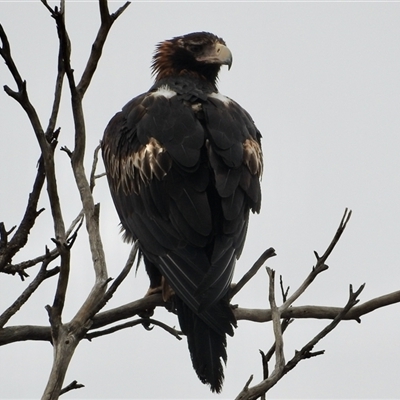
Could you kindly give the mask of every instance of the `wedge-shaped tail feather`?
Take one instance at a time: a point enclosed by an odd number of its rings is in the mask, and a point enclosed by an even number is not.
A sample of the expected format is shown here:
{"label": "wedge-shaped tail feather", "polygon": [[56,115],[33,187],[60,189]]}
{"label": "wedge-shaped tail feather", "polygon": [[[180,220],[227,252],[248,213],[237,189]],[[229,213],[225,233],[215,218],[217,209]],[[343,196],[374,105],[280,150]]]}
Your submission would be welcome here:
{"label": "wedge-shaped tail feather", "polygon": [[180,324],[182,331],[187,337],[188,345],[193,366],[201,382],[209,385],[211,390],[218,393],[221,393],[224,376],[223,362],[225,365],[227,361],[227,356],[226,347],[227,343],[226,334],[233,335],[233,330],[232,326],[235,322],[232,311],[227,303],[221,301],[207,310],[208,313],[216,313],[224,324],[226,333],[222,334],[217,332],[204,322],[201,316],[197,315],[177,297],[176,300],[176,306]]}

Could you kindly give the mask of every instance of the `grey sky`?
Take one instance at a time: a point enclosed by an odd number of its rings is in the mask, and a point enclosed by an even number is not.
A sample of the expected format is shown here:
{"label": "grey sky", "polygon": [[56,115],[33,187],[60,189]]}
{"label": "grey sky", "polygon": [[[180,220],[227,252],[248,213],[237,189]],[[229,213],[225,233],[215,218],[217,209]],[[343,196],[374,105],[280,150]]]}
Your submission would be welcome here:
{"label": "grey sky", "polygon": [[[345,305],[349,286],[367,283],[361,301],[399,289],[400,231],[400,128],[400,3],[320,2],[229,3],[225,2],[133,2],[112,28],[100,65],[85,100],[88,141],[87,165],[109,119],[131,98],[147,90],[152,82],[149,68],[155,44],[167,38],[199,30],[210,31],[224,38],[233,54],[233,69],[220,72],[219,90],[242,105],[252,116],[263,135],[264,167],[262,213],[252,217],[245,250],[237,265],[237,280],[267,247],[273,246],[279,255],[267,264],[283,275],[285,284],[294,290],[309,272],[314,262],[313,250],[323,253],[334,233],[346,206],[354,211],[349,226],[329,261],[330,269],[322,274],[296,304]],[[151,333],[137,327],[88,343],[84,342],[78,348],[65,383],[76,379],[87,387],[66,395],[70,398],[215,398],[197,379],[192,369],[186,344],[155,328]],[[366,316],[361,323],[344,322],[316,348],[326,349],[325,355],[301,363],[270,392],[269,398],[400,398],[400,382],[398,375],[400,324],[397,304]],[[57,37],[53,21],[39,1],[0,3],[0,21],[8,34],[15,60],[28,84],[29,95],[45,126],[49,117],[57,55]],[[18,105],[4,93],[0,94],[0,183],[0,220],[10,227],[19,221],[34,177],[39,151],[26,117]],[[44,343],[17,343],[0,349],[0,398],[39,398],[51,366],[52,348]],[[271,324],[258,324],[240,321],[234,337],[228,341],[228,364],[222,398],[234,398],[252,373],[256,383],[262,378],[258,349],[268,350],[273,340]],[[79,78],[99,22],[96,2],[67,1],[67,21],[73,48],[73,66]],[[96,186],[95,199],[101,202],[101,224],[110,275],[115,277],[128,256],[129,247],[121,242],[116,214],[104,178]],[[91,287],[93,278],[85,235],[81,234],[77,241],[65,320],[71,317]],[[52,301],[55,279],[45,283],[32,300],[9,324],[47,324],[44,306]],[[80,210],[67,155],[58,151],[59,182],[66,221],[71,221]],[[323,321],[295,321],[284,336],[287,359],[327,323]],[[243,307],[268,308],[267,275],[261,270],[258,275],[234,300]],[[46,244],[51,247],[52,227],[47,210],[31,234],[31,242],[18,260],[39,255]],[[141,268],[136,278],[132,273],[108,307],[113,307],[141,297],[147,289],[148,278]],[[0,276],[0,305],[3,309],[25,286],[16,277]],[[72,148],[73,132],[66,88],[62,114],[58,124],[61,128],[60,144]],[[15,85],[4,64],[0,68],[0,84]],[[177,325],[176,317],[158,309],[155,316],[172,325]],[[120,1],[109,3],[112,11],[124,3]],[[48,209],[48,203],[44,195],[40,204]]]}

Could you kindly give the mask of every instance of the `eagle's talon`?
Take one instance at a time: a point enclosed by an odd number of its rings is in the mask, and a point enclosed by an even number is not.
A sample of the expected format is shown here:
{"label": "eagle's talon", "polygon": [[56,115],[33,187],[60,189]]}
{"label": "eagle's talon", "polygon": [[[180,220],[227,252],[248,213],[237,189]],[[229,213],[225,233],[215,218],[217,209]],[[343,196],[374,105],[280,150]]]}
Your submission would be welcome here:
{"label": "eagle's talon", "polygon": [[146,297],[150,296],[154,294],[161,293],[162,291],[162,286],[157,286],[159,287],[149,287],[149,288],[144,296],[145,297]]}

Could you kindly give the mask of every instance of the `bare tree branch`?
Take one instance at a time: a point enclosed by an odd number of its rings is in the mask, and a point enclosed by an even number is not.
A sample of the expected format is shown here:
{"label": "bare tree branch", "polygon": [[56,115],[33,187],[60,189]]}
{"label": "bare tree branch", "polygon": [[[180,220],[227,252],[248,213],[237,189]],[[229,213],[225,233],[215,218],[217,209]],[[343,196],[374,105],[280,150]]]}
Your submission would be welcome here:
{"label": "bare tree branch", "polygon": [[52,261],[58,257],[59,253],[57,247],[49,252],[29,260],[24,261],[17,264],[9,264],[4,268],[3,272],[11,275],[18,274],[20,275],[22,280],[30,276],[26,273],[26,269],[30,268],[34,266],[48,258]]}
{"label": "bare tree branch", "polygon": [[93,319],[91,329],[96,329],[119,321],[125,319],[130,318],[143,312],[149,309],[153,309],[160,306],[169,308],[169,304],[164,302],[161,294],[153,294],[119,307],[118,307],[98,313]]}
{"label": "bare tree branch", "polygon": [[349,220],[352,212],[346,208],[344,214],[337,230],[330,244],[327,249],[321,257],[318,256],[317,252],[314,252],[317,258],[317,262],[315,268],[314,266],[311,272],[302,284],[280,307],[281,313],[290,307],[301,295],[321,272],[326,271],[328,267],[325,262],[335,247],[344,231]]}
{"label": "bare tree branch", "polygon": [[179,331],[157,320],[150,318],[142,318],[135,320],[131,321],[103,330],[95,331],[88,334],[84,337],[90,341],[94,338],[110,334],[118,331],[124,329],[132,327],[139,325],[144,325],[145,329],[150,330],[152,329],[151,325],[159,326],[160,327],[175,337],[179,340],[181,340],[182,332]]}
{"label": "bare tree branch", "polygon": [[[244,396],[248,393],[249,389],[249,387],[253,379],[253,375],[251,375],[243,388],[239,396]],[[238,399],[241,399],[241,397],[238,397]]]}
{"label": "bare tree branch", "polygon": [[17,101],[25,111],[29,119],[34,131],[40,147],[43,157],[48,184],[48,191],[54,219],[58,222],[55,230],[56,234],[56,237],[62,237],[62,224],[60,220],[61,211],[60,207],[56,207],[59,203],[57,191],[55,191],[55,188],[48,182],[54,180],[55,185],[54,162],[52,155],[56,144],[54,141],[49,142],[45,135],[36,111],[29,99],[26,87],[26,81],[23,81],[11,55],[10,45],[8,39],[2,26],[0,24],[0,40],[2,44],[0,48],[0,55],[4,60],[17,85],[18,91],[11,90],[8,86],[3,86],[6,93]]}
{"label": "bare tree branch", "polygon": [[75,380],[72,382],[60,391],[60,396],[72,390],[80,389],[81,388],[86,387],[82,384],[80,384]]}
{"label": "bare tree branch", "polygon": [[317,252],[314,252],[317,258],[317,264],[315,268],[316,268],[320,265],[324,264],[327,259],[334,249],[341,237],[343,233],[352,214],[352,211],[346,208],[343,215],[342,219],[336,232],[334,237],[331,242],[324,254],[320,257],[318,256]]}
{"label": "bare tree branch", "polygon": [[[354,293],[350,284],[350,293],[348,302],[338,315],[334,319],[331,323],[327,326],[303,347],[300,351],[296,351],[295,356],[284,366],[277,362],[275,369],[269,377],[253,387],[246,385],[236,398],[238,400],[255,400],[265,393],[272,387],[287,373],[291,370],[302,360],[324,354],[324,351],[312,352],[314,346],[337,326],[351,308],[360,301],[357,298],[364,288],[364,284]],[[272,303],[271,306],[273,308]]]}
{"label": "bare tree branch", "polygon": [[233,285],[231,290],[230,293],[230,298],[232,298],[243,288],[246,283],[250,281],[253,276],[257,273],[259,269],[263,266],[267,259],[276,256],[275,250],[273,248],[269,248],[262,254],[247,273],[241,278],[237,284]]}
{"label": "bare tree branch", "polygon": [[284,287],[282,274],[281,276],[280,274],[280,283],[281,293],[283,301],[284,303],[287,300],[290,288],[290,286],[287,287],[285,291]]}
{"label": "bare tree branch", "polygon": [[101,25],[96,38],[92,46],[92,50],[81,79],[77,87],[77,91],[82,99],[90,83],[98,64],[100,57],[101,57],[103,48],[109,32],[112,25],[115,21],[129,5],[129,1],[119,8],[115,13],[111,14],[109,12],[107,0],[99,0],[100,13],[101,19]]}
{"label": "bare tree branch", "polygon": [[[286,310],[281,314],[282,318],[305,319],[334,319],[343,308],[330,306],[319,306],[308,305],[302,306],[292,307]],[[400,303],[400,291],[396,291],[391,293],[374,298],[352,308],[343,319],[346,320],[353,320],[360,322],[361,317],[380,308],[395,304]],[[266,309],[256,309],[236,308],[234,311],[237,320],[247,320],[261,323],[271,321],[271,311]]]}
{"label": "bare tree branch", "polygon": [[93,158],[92,167],[90,175],[90,189],[93,194],[94,186],[95,188],[96,179],[97,179],[102,176],[103,176],[107,175],[104,173],[100,175],[96,175],[96,170],[98,162],[98,154],[101,149],[101,144],[99,144],[96,148],[94,152]]}
{"label": "bare tree branch", "polygon": [[[43,395],[43,399],[50,400],[58,397],[71,358],[76,347],[87,332],[91,325],[91,318],[101,307],[108,281],[106,263],[99,228],[99,205],[95,205],[92,195],[93,185],[90,185],[85,172],[84,161],[86,142],[85,122],[82,104],[82,100],[97,67],[106,38],[113,22],[126,6],[121,9],[117,15],[109,15],[107,1],[99,0],[101,24],[88,61],[81,80],[77,87],[75,83],[74,73],[70,61],[71,45],[65,23],[64,12],[65,0],[61,0],[60,12],[56,7],[53,11],[48,5],[46,0],[42,0],[56,22],[59,39],[60,52],[69,85],[71,97],[71,105],[75,130],[75,144],[71,156],[71,165],[83,207],[95,275],[95,283],[87,298],[69,324],[61,325],[61,314],[68,282],[69,266],[69,253],[64,254],[61,260],[61,271],[53,307],[47,307],[53,332],[53,342],[55,350],[55,356],[51,373]],[[63,261],[68,263],[63,267]],[[64,245],[60,242],[59,247]],[[64,248],[60,247],[60,252]]]}
{"label": "bare tree branch", "polygon": [[0,233],[0,272],[7,272],[6,269],[11,262],[15,254],[23,247],[24,247],[28,240],[28,236],[37,218],[44,209],[38,210],[37,209],[38,202],[45,178],[44,163],[42,157],[38,164],[37,174],[33,186],[32,192],[30,193],[25,213],[18,228],[10,241],[8,241],[8,232],[7,235],[4,228]]}
{"label": "bare tree branch", "polygon": [[[97,329],[125,319],[133,317],[147,310],[160,306],[170,306],[164,302],[161,294],[154,294],[119,307],[98,313],[93,319],[90,329],[91,330]],[[30,340],[37,341],[51,341],[51,328],[47,326],[41,326],[28,325],[24,326],[11,326],[0,329],[0,346],[21,341],[26,341]]]}
{"label": "bare tree branch", "polygon": [[[59,249],[56,247],[50,251],[46,250],[45,254],[39,256],[29,260],[23,261],[17,264],[7,264],[1,272],[14,275],[15,274],[19,274],[22,280],[30,276],[25,272],[25,270],[38,264],[46,259],[51,261],[55,259],[59,256]],[[68,246],[71,247],[83,222],[83,210],[75,219],[71,224],[66,233],[67,241]]]}
{"label": "bare tree branch", "polygon": [[9,320],[27,301],[43,281],[52,276],[56,275],[59,271],[58,267],[54,268],[51,270],[47,270],[49,263],[54,259],[48,251],[48,257],[44,260],[40,269],[34,280],[33,280],[23,292],[12,305],[5,310],[0,316],[0,328],[4,327],[4,326]]}
{"label": "bare tree branch", "polygon": [[283,342],[280,311],[276,304],[275,297],[275,271],[267,267],[267,271],[269,278],[269,301],[271,309],[272,318],[274,335],[275,339],[275,354],[276,360],[275,369],[279,371],[283,368],[285,363],[285,359],[283,349]]}
{"label": "bare tree branch", "polygon": [[[170,307],[163,300],[161,294],[154,294],[124,305],[101,312],[94,317],[90,330],[101,328],[116,322],[133,317],[148,309],[158,307]],[[12,326],[0,329],[0,346],[11,343],[30,340],[49,341],[50,335],[50,327],[38,326],[26,325],[28,326]],[[355,306],[347,312],[342,319],[345,321],[359,321],[362,316],[381,308],[394,304],[400,303],[400,290],[392,293],[375,298]],[[343,309],[343,307],[311,306],[293,306],[281,314],[281,318],[304,319],[324,319],[333,320]],[[239,307],[233,310],[237,320],[244,320],[261,323],[268,322],[272,320],[270,309],[250,309]]]}
{"label": "bare tree branch", "polygon": [[301,360],[309,358],[320,355],[324,353],[324,351],[321,351],[312,353],[313,348],[317,343],[331,332],[344,318],[350,309],[353,307],[359,302],[358,297],[364,288],[365,286],[363,283],[356,292],[353,292],[352,285],[350,285],[349,292],[349,299],[347,303],[343,309],[338,313],[331,323],[327,326],[301,349],[300,351],[296,352],[295,356],[288,362],[285,368],[284,374],[285,374],[294,368]]}
{"label": "bare tree branch", "polygon": [[[265,353],[261,350],[259,350],[261,357],[263,373],[263,380],[267,379],[269,376],[269,368],[268,364],[275,352],[276,348],[276,340],[268,351],[269,352]],[[283,301],[284,303],[287,299],[289,291],[289,287],[286,288],[286,291],[284,288],[282,276],[280,276],[280,287]],[[293,319],[286,318],[282,320],[281,325],[281,331],[282,335],[293,321]],[[261,400],[265,400],[266,397],[264,393],[261,397]]]}
{"label": "bare tree branch", "polygon": [[[68,281],[69,271],[69,263],[70,257],[68,245],[66,244],[65,229],[58,192],[55,170],[54,159],[54,151],[57,144],[57,138],[58,132],[53,133],[49,138],[44,134],[43,129],[35,109],[29,100],[26,88],[26,82],[23,81],[12,59],[8,40],[3,29],[0,29],[0,38],[3,44],[0,55],[4,58],[17,84],[18,92],[14,92],[5,85],[5,92],[18,101],[27,114],[35,134],[41,150],[45,173],[47,180],[47,190],[53,219],[55,236],[54,241],[57,245],[61,258],[59,278],[55,297],[53,307],[47,307],[52,325],[52,331],[55,338],[58,334],[58,329],[61,323],[61,313],[63,308],[66,289]],[[53,119],[55,124],[55,115]]]}
{"label": "bare tree branch", "polygon": [[[124,267],[118,277],[114,281],[101,300],[99,300],[96,306],[92,308],[91,313],[92,314],[87,317],[92,319],[107,303],[111,299],[113,295],[120,285],[130,272],[138,252],[138,242],[135,242],[134,246],[132,246],[128,259]],[[106,283],[107,283],[112,279],[108,279]]]}
{"label": "bare tree branch", "polygon": [[[22,79],[16,66],[11,55],[11,50],[9,42],[6,34],[1,24],[0,25],[0,38],[1,44],[0,51],[0,55],[4,60],[16,83],[18,88],[19,92],[23,93],[25,88],[25,83]],[[7,91],[5,86],[4,89]]]}
{"label": "bare tree branch", "polygon": [[54,97],[53,104],[49,120],[47,129],[46,130],[46,137],[48,138],[52,136],[55,129],[56,124],[59,112],[60,105],[61,99],[62,89],[65,72],[64,64],[61,50],[59,47],[58,60],[57,75],[55,84]]}
{"label": "bare tree branch", "polygon": [[29,100],[26,88],[26,82],[23,81],[12,58],[9,42],[3,28],[0,28],[0,39],[3,45],[1,48],[0,54],[5,61],[18,87],[18,92],[13,91],[7,86],[3,87],[6,93],[15,99],[20,104],[27,114],[36,136],[42,153],[45,168],[45,172],[47,179],[47,189],[54,223],[55,237],[57,241],[63,242],[65,238],[65,230],[58,193],[56,179],[53,154],[57,142],[56,137],[52,137],[50,141],[46,138],[41,124],[39,118],[35,109]]}
{"label": "bare tree branch", "polygon": [[5,222],[0,222],[0,249],[2,250],[7,247],[9,239],[8,241],[8,239],[11,233],[15,230],[17,226],[15,225],[9,230],[7,231],[5,226],[4,223]]}
{"label": "bare tree branch", "polygon": [[[265,353],[261,350],[259,350],[262,360],[263,375],[263,379],[267,379],[269,376],[269,372],[268,363],[271,359],[272,357],[275,353],[276,346],[276,342],[274,342],[272,346],[270,348],[267,353]],[[281,323],[281,328],[282,334],[285,332],[288,327],[294,320],[295,319],[284,319]]]}
{"label": "bare tree branch", "polygon": [[23,341],[37,341],[52,342],[51,331],[50,326],[26,325],[22,325],[20,326],[15,326],[5,327],[0,330],[0,346]]}

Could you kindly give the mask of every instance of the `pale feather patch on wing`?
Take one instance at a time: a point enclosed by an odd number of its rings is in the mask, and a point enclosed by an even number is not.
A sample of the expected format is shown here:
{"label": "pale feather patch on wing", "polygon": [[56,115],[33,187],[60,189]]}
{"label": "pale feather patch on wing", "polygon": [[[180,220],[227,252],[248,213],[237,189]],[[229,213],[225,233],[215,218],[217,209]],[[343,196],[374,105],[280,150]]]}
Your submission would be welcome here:
{"label": "pale feather patch on wing", "polygon": [[166,98],[169,99],[175,96],[176,94],[176,92],[170,89],[168,85],[162,85],[156,91],[151,94],[155,97],[162,96]]}
{"label": "pale feather patch on wing", "polygon": [[167,174],[171,166],[171,160],[168,155],[165,148],[155,138],[150,138],[149,142],[145,145],[141,146],[138,151],[120,159],[115,161],[110,165],[109,172],[113,177],[114,182],[117,182],[116,190],[122,189],[127,194],[133,191],[138,194],[143,183],[145,184],[155,177],[160,180]]}
{"label": "pale feather patch on wing", "polygon": [[262,151],[260,146],[258,142],[252,139],[246,139],[243,145],[243,161],[250,171],[252,175],[257,175],[261,177],[263,170],[263,162]]}
{"label": "pale feather patch on wing", "polygon": [[199,113],[198,112],[202,111],[202,103],[196,103],[190,104],[189,102],[190,106],[195,113]]}
{"label": "pale feather patch on wing", "polygon": [[209,97],[216,99],[222,102],[223,104],[228,105],[230,104],[232,100],[229,98],[225,96],[218,92],[214,92],[210,94]]}

